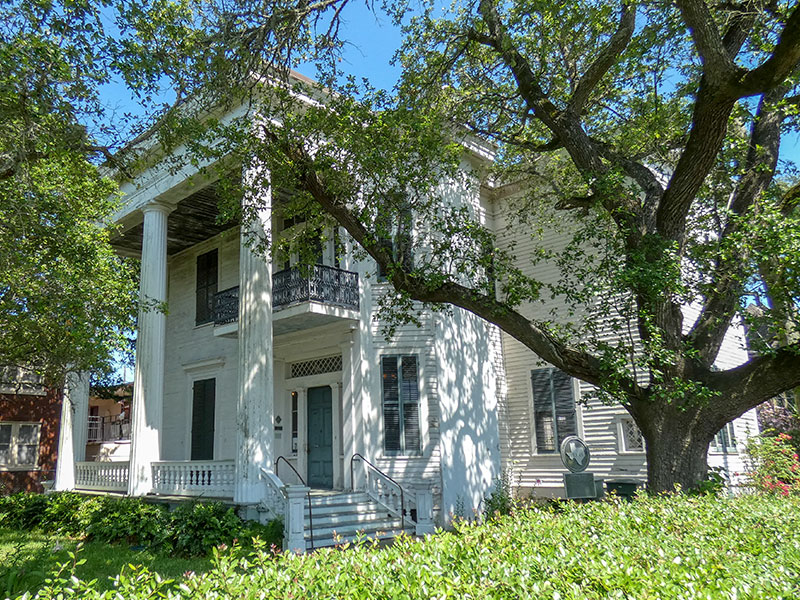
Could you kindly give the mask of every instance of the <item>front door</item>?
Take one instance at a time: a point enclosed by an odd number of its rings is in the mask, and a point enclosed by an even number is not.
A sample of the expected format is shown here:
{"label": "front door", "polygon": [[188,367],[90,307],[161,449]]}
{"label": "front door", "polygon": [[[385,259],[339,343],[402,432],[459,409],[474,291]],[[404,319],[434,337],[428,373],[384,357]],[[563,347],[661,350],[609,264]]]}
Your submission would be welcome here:
{"label": "front door", "polygon": [[309,487],[331,489],[333,485],[333,454],[332,431],[332,392],[329,386],[308,388],[308,446],[309,450],[308,459],[308,483]]}

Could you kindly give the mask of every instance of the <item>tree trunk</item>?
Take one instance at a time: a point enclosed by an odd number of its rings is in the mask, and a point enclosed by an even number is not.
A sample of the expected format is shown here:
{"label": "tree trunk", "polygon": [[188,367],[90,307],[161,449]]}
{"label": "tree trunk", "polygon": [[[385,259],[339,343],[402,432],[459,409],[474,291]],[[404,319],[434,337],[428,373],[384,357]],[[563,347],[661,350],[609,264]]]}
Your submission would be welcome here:
{"label": "tree trunk", "polygon": [[648,475],[648,490],[653,493],[692,489],[705,479],[708,471],[707,458],[709,444],[718,428],[710,422],[709,415],[698,408],[689,408],[682,411],[673,406],[653,406],[645,414],[638,417],[646,442],[646,448]]}

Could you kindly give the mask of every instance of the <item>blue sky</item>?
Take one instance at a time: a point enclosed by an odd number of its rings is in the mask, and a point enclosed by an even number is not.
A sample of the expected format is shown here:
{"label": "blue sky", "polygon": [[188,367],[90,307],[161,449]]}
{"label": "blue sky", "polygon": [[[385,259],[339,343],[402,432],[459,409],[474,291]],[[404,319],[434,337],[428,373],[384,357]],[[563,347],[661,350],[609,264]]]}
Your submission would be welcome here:
{"label": "blue sky", "polygon": [[[398,79],[400,72],[398,67],[390,64],[393,56],[400,46],[402,41],[401,32],[386,15],[373,13],[364,2],[350,1],[342,14],[343,24],[340,33],[342,38],[348,40],[344,53],[342,69],[358,77],[366,77],[375,87],[391,89]],[[121,111],[140,112],[123,85],[113,85],[108,87],[107,99],[110,105],[115,106]],[[784,137],[780,155],[782,159],[800,164],[800,136],[796,134]],[[303,74],[315,78],[314,66],[307,65],[298,69]]]}

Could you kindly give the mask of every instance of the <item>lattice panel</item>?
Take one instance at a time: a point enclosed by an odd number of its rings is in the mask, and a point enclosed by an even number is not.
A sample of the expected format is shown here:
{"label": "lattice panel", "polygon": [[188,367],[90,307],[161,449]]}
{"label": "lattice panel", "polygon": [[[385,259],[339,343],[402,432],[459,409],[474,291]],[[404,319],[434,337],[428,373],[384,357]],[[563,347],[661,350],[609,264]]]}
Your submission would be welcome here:
{"label": "lattice panel", "polygon": [[630,451],[644,451],[644,442],[642,434],[635,422],[631,419],[623,419],[621,423],[622,427],[623,439],[625,450]]}
{"label": "lattice panel", "polygon": [[342,370],[342,355],[334,355],[330,356],[306,361],[291,363],[290,368],[290,378],[295,378],[328,373],[337,372]]}

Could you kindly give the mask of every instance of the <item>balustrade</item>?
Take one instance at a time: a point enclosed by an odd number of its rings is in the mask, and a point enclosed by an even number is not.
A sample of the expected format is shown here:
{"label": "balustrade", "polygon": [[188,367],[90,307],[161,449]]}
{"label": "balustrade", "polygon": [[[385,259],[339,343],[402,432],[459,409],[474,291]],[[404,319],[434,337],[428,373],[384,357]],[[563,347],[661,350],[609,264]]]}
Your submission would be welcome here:
{"label": "balustrade", "polygon": [[77,462],[75,466],[75,485],[77,489],[100,491],[127,491],[129,472],[129,462]]}
{"label": "balustrade", "polygon": [[233,460],[225,461],[161,461],[152,463],[153,489],[154,493],[191,496],[226,497],[233,497],[235,478],[235,464]]}

